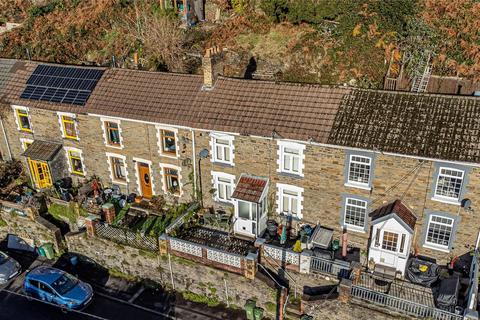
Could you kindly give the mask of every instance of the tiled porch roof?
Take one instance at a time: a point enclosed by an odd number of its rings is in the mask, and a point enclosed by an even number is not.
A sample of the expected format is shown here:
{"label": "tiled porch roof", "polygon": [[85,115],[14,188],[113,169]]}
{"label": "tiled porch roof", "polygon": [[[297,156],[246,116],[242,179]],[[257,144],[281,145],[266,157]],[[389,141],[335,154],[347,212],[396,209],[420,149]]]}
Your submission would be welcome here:
{"label": "tiled porch roof", "polygon": [[412,211],[405,206],[401,201],[397,199],[393,202],[382,207],[377,209],[369,214],[372,219],[372,222],[381,218],[389,215],[394,214],[400,218],[407,226],[414,230],[417,218],[412,212]]}
{"label": "tiled porch roof", "polygon": [[32,160],[51,161],[61,148],[62,146],[61,144],[55,143],[39,140],[35,140],[27,149],[22,155],[29,158],[34,159]]}
{"label": "tiled porch roof", "polygon": [[268,183],[268,179],[260,177],[258,177],[242,174],[239,181],[236,186],[234,193],[232,194],[232,198],[237,199],[255,203],[259,203],[262,195]]}

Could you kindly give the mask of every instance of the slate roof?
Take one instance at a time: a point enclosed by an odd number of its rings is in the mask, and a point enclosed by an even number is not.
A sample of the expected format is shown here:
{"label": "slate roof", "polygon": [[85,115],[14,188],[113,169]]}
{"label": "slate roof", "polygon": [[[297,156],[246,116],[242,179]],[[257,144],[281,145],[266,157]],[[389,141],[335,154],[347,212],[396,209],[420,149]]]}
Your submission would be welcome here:
{"label": "slate roof", "polygon": [[447,160],[471,162],[480,163],[480,99],[475,97],[467,97],[364,90],[352,90],[344,99],[337,114],[328,140],[328,144],[351,147]]}
{"label": "slate roof", "polygon": [[233,195],[232,193],[232,198],[246,201],[255,203],[259,203],[264,190],[268,183],[268,179],[260,177],[250,176],[251,175],[242,174],[236,186]]}
{"label": "slate roof", "polygon": [[397,199],[393,202],[382,207],[377,209],[369,214],[373,221],[374,221],[391,214],[394,214],[400,218],[406,225],[410,227],[412,231],[414,230],[417,218],[412,212],[412,211],[405,206],[401,201]]}
{"label": "slate roof", "polygon": [[31,159],[36,160],[47,161],[51,161],[62,147],[62,144],[55,143],[39,140],[34,140],[34,142],[26,149],[22,155]]}

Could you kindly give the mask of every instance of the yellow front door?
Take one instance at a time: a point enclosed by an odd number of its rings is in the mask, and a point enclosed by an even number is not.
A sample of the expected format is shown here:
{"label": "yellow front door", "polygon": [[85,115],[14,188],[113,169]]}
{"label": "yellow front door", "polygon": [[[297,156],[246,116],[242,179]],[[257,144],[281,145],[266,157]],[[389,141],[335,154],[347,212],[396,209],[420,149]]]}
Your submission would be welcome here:
{"label": "yellow front door", "polygon": [[52,181],[48,164],[46,162],[33,160],[29,158],[28,161],[33,182],[39,189],[50,188],[48,187],[52,186]]}

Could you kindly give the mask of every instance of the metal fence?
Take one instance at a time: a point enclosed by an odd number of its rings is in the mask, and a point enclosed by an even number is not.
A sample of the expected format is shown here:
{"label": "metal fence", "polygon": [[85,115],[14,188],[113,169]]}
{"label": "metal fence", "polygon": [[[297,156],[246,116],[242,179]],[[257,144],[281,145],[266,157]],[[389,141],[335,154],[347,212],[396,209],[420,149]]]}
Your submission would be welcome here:
{"label": "metal fence", "polygon": [[474,252],[472,259],[472,263],[469,276],[470,276],[470,280],[469,285],[467,296],[467,302],[466,315],[474,316],[472,315],[478,316],[477,304],[478,299],[479,283],[479,253],[477,248]]}
{"label": "metal fence", "polygon": [[311,262],[310,267],[311,271],[330,274],[343,278],[348,278],[350,273],[350,263],[341,261],[341,262],[337,261],[329,260],[317,257],[311,257]]}
{"label": "metal fence", "polygon": [[96,226],[96,233],[99,237],[111,240],[115,242],[123,244],[134,247],[140,249],[158,252],[159,248],[158,238],[151,236],[142,234],[138,232],[134,232],[130,230],[122,228],[116,227],[99,222]]}
{"label": "metal fence", "polygon": [[454,314],[443,310],[406,300],[397,297],[382,293],[358,286],[354,285],[352,287],[352,296],[380,306],[388,307],[394,310],[420,318],[425,318],[435,320],[463,320],[463,315]]}

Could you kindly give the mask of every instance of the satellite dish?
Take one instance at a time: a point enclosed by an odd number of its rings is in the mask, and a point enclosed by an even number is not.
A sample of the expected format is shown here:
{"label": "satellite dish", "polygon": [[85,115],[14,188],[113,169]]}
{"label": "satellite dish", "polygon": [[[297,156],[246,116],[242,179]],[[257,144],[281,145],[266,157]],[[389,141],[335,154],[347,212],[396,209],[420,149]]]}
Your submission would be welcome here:
{"label": "satellite dish", "polygon": [[470,209],[471,207],[471,206],[472,203],[470,199],[463,199],[461,202],[461,207],[465,209]]}
{"label": "satellite dish", "polygon": [[209,151],[206,149],[202,149],[199,153],[199,157],[202,159],[207,158],[209,155]]}

